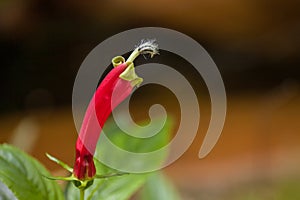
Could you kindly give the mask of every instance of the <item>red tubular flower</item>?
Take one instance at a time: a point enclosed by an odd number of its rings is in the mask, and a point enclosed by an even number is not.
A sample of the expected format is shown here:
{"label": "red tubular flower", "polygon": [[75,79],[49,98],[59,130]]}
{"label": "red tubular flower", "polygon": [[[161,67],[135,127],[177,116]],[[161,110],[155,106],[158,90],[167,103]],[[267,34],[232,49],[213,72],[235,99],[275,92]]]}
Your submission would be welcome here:
{"label": "red tubular flower", "polygon": [[[90,179],[95,176],[96,170],[93,159],[94,154],[99,136],[106,121],[113,109],[117,106],[127,97],[128,97],[136,85],[137,86],[142,82],[142,78],[138,77],[135,73],[134,68],[133,61],[139,54],[150,54],[152,58],[157,52],[158,54],[157,47],[153,39],[148,41],[142,41],[140,45],[135,49],[126,62],[124,58],[120,56],[115,57],[112,61],[115,68],[108,73],[97,89],[87,108],[81,129],[76,144],[76,156],[73,173],[76,178],[80,180]],[[112,100],[113,96],[117,98],[113,98],[113,103]]]}

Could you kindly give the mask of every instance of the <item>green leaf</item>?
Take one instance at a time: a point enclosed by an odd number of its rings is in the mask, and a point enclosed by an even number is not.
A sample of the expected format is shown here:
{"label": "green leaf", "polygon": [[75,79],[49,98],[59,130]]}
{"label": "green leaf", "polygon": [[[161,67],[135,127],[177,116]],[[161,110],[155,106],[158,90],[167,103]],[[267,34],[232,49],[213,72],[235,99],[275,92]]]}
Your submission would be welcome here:
{"label": "green leaf", "polygon": [[14,195],[18,200],[56,200],[60,200],[64,199],[62,192],[59,187],[57,183],[46,178],[43,176],[50,176],[50,173],[35,159],[18,149],[14,147],[9,145],[4,144],[0,146],[0,181],[7,186],[7,187]]}
{"label": "green leaf", "polygon": [[[154,151],[159,149],[165,146],[169,142],[170,136],[170,131],[172,123],[171,119],[168,119],[161,130],[154,134],[150,128],[143,130],[137,130],[133,129],[131,135],[122,131],[114,121],[111,119],[107,121],[107,122],[103,130],[104,130],[100,137],[97,148],[97,153],[103,153],[100,145],[105,145],[103,141],[104,134],[109,138],[112,143],[123,149],[131,152],[140,153],[145,153]],[[154,128],[156,124],[161,124],[162,119],[158,118],[152,120]],[[143,126],[149,124],[146,122],[139,122]],[[150,137],[146,137],[149,135],[154,135]],[[130,136],[132,135],[137,137]]]}
{"label": "green leaf", "polygon": [[1,182],[0,183],[0,199],[3,200],[17,200],[17,198],[15,196],[9,189],[6,185]]}
{"label": "green leaf", "polygon": [[[131,129],[135,136],[140,135],[141,138],[134,137],[124,132],[111,120],[105,125],[104,130],[100,136],[95,154],[95,158],[98,158],[102,162],[111,167],[115,168],[120,171],[132,172],[137,173],[150,172],[157,169],[160,169],[160,167],[166,159],[169,150],[166,146],[170,140],[171,134],[171,120],[167,120],[163,128],[151,137],[147,137],[143,138],[145,136],[152,135],[152,132],[146,129]],[[152,123],[156,124],[160,124],[160,120],[156,118]]]}
{"label": "green leaf", "polygon": [[141,200],[155,200],[153,199],[161,200],[159,199],[168,200],[179,200],[181,199],[178,193],[175,188],[172,184],[162,173],[159,172],[151,174],[148,178],[146,183],[141,192]]}

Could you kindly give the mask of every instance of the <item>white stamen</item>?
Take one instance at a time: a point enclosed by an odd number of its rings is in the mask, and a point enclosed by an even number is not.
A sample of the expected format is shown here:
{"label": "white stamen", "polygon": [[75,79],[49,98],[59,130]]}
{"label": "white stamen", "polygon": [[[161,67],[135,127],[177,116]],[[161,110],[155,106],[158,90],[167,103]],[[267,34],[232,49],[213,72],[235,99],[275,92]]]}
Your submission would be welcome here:
{"label": "white stamen", "polygon": [[139,52],[141,54],[150,54],[151,59],[154,55],[159,54],[158,49],[158,44],[157,44],[155,39],[144,39],[142,40],[141,40],[140,44],[136,46],[136,48]]}

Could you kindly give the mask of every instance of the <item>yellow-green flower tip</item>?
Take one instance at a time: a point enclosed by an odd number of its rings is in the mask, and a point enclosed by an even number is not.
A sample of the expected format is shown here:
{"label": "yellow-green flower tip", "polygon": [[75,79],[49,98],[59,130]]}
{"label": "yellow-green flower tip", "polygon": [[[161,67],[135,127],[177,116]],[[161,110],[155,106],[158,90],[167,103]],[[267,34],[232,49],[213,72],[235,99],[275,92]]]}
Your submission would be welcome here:
{"label": "yellow-green flower tip", "polygon": [[137,74],[135,72],[134,64],[131,62],[127,62],[129,66],[127,67],[123,73],[121,73],[119,77],[124,80],[129,81],[130,81],[130,82],[133,87],[137,86],[137,87],[142,83],[143,79],[137,76]]}
{"label": "yellow-green flower tip", "polygon": [[121,56],[117,56],[113,58],[112,61],[113,66],[115,67],[125,62],[125,58]]}

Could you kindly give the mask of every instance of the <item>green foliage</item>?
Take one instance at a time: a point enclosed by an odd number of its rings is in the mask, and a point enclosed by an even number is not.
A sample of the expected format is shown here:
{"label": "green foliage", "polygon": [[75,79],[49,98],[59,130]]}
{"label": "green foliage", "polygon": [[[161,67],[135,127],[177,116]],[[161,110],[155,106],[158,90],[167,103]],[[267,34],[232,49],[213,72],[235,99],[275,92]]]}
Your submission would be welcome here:
{"label": "green foliage", "polygon": [[[71,181],[67,186],[65,192],[65,199],[55,179],[74,181],[74,177],[51,177],[50,173],[35,159],[18,149],[5,144],[0,146],[0,199],[19,200],[60,200],[64,199],[73,200],[80,200],[80,194],[79,189],[74,186]],[[179,199],[174,189],[169,182],[161,174],[153,173],[123,173],[107,166],[95,159],[95,163],[97,171],[97,175],[93,183],[89,188],[85,190],[85,200],[127,200],[141,188],[146,183],[142,195],[144,200],[157,199],[170,199],[175,200]],[[169,120],[159,133],[149,138],[141,139],[130,136],[120,130],[114,122],[109,121],[104,129],[110,141],[122,149],[136,153],[143,153],[156,151],[168,144],[170,137],[170,132],[171,124]],[[133,163],[140,166],[151,164],[152,167],[159,167],[163,162],[167,155],[167,150],[157,156],[146,160],[128,160],[114,152],[107,146],[107,142],[103,141],[103,134],[100,138],[96,151],[96,158],[99,155],[104,155],[120,164]],[[68,171],[72,171],[71,168],[61,161],[47,154],[49,159],[61,165]]]}
{"label": "green foliage", "polygon": [[[20,200],[58,200],[63,199],[63,195],[59,187],[56,182],[47,179],[42,176],[50,176],[49,172],[36,160],[18,149],[8,145],[4,144],[0,146],[0,181],[7,186],[8,189]],[[0,193],[0,199],[5,199],[4,193]]]}
{"label": "green foliage", "polygon": [[[98,143],[96,152],[95,157],[103,161],[108,165],[120,170],[124,170],[128,172],[134,171],[139,173],[153,171],[153,169],[159,169],[166,159],[169,149],[165,147],[169,142],[171,135],[171,120],[167,120],[163,128],[157,133],[150,137],[142,138],[137,138],[127,134],[122,131],[113,121],[109,121],[104,127],[104,131],[101,135]],[[142,130],[133,129],[132,132],[141,136],[147,136],[153,132],[146,129]],[[156,124],[160,119],[156,119],[152,123]]]}
{"label": "green foliage", "polygon": [[145,200],[180,200],[180,197],[175,188],[172,184],[163,174],[159,172],[155,172],[149,176],[143,189],[141,192],[141,198],[138,199]]}
{"label": "green foliage", "polygon": [[[171,136],[171,128],[172,122],[169,118],[164,125],[164,126],[158,133],[154,134],[152,128],[146,128],[142,130],[137,130],[133,129],[132,132],[138,137],[134,137],[122,131],[116,123],[112,120],[108,120],[103,130],[106,135],[114,144],[123,149],[131,152],[140,153],[146,153],[154,151],[159,149],[163,147],[168,143]],[[102,134],[98,143],[98,153],[102,153],[101,146],[106,144],[103,144],[103,134]],[[154,128],[156,124],[160,124],[161,119],[157,118],[152,121]],[[141,122],[138,124],[147,125],[147,122]],[[154,136],[147,137],[152,134]],[[107,151],[104,148],[103,151]]]}
{"label": "green foliage", "polygon": [[[270,179],[264,179],[252,181],[245,184],[242,183],[233,187],[229,190],[221,192],[214,197],[216,199],[221,198],[225,200],[238,200],[242,199],[249,200],[263,200],[267,199],[282,200],[296,200],[300,199],[300,195],[299,191],[300,185],[300,180],[298,176],[286,176],[288,177],[273,179],[271,182]],[[199,198],[205,198],[207,195],[204,190]]]}
{"label": "green foliage", "polygon": [[9,189],[8,187],[7,189],[7,186],[1,182],[0,183],[0,199],[3,200],[17,200],[15,196]]}
{"label": "green foliage", "polygon": [[287,180],[282,180],[284,181],[280,182],[276,188],[276,192],[274,192],[278,200],[283,200],[300,199],[300,191],[299,193],[300,185],[300,180],[299,178],[297,179],[294,177]]}

